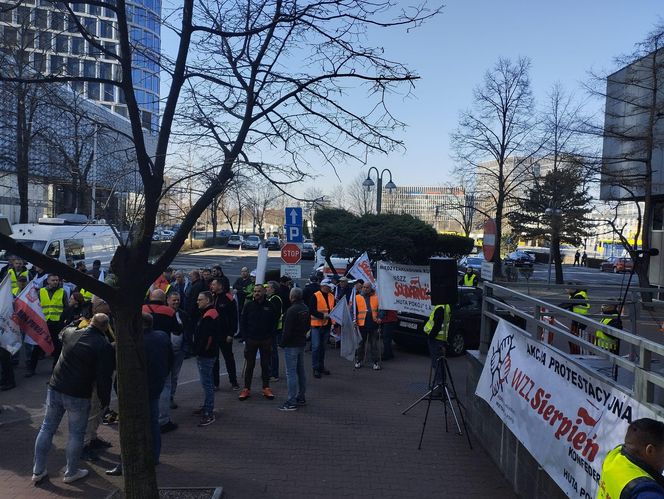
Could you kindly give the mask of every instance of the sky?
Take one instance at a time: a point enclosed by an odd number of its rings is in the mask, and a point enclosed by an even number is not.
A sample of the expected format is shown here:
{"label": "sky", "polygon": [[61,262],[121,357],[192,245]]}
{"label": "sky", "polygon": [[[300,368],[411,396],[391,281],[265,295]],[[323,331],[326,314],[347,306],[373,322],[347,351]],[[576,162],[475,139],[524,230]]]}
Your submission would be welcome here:
{"label": "sky", "polygon": [[[370,45],[384,47],[386,57],[404,62],[421,77],[409,99],[393,101],[391,111],[408,126],[404,133],[396,135],[405,142],[406,151],[371,157],[364,169],[356,164],[339,165],[338,171],[345,183],[373,165],[380,170],[389,168],[397,185],[440,185],[453,182],[452,172],[454,165],[450,143],[450,134],[457,125],[460,111],[472,106],[472,89],[482,82],[484,73],[501,57],[513,58],[528,57],[532,60],[531,79],[533,93],[537,103],[542,105],[552,85],[557,81],[584,101],[589,98],[580,85],[588,80],[588,71],[611,72],[616,69],[613,58],[631,51],[636,43],[643,38],[664,15],[664,2],[657,0],[620,1],[614,0],[448,0],[440,15],[430,20],[423,26],[408,33],[403,30],[382,30],[369,40]],[[328,191],[340,183],[327,167],[315,172],[320,176],[295,190],[300,193],[313,184]],[[596,112],[602,107],[600,102],[589,100],[587,110]],[[167,34],[163,39],[165,51],[170,45]],[[413,4],[408,0],[398,0],[400,4]]]}

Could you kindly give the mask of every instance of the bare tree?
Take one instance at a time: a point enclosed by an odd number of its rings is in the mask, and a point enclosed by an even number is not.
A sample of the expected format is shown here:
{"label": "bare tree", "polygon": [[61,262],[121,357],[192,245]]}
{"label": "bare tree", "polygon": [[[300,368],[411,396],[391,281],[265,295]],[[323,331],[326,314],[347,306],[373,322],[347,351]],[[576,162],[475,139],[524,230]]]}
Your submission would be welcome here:
{"label": "bare tree", "polygon": [[376,195],[375,190],[369,191],[366,187],[362,185],[366,178],[364,174],[360,172],[347,187],[348,210],[352,212],[361,215],[372,213],[375,208],[376,202]]}
{"label": "bare tree", "polygon": [[628,251],[634,262],[635,270],[641,287],[649,287],[649,257],[652,244],[650,229],[655,211],[655,197],[663,192],[657,180],[663,167],[660,155],[654,152],[664,146],[664,136],[661,132],[664,115],[664,101],[661,97],[664,80],[664,26],[659,24],[639,43],[631,54],[615,59],[621,69],[611,75],[593,75],[594,83],[602,89],[590,87],[592,94],[605,100],[605,116],[603,125],[590,126],[590,131],[603,138],[601,177],[601,199],[635,203],[638,216],[636,236],[632,243],[623,232],[623,228],[609,220],[615,233]]}
{"label": "bare tree", "polygon": [[501,260],[501,245],[504,218],[528,180],[533,158],[541,148],[534,143],[536,129],[533,110],[534,106],[529,77],[530,61],[524,57],[514,61],[501,57],[492,69],[486,72],[483,84],[474,90],[474,105],[472,109],[461,113],[459,125],[452,135],[452,144],[459,164],[455,171],[459,177],[473,182],[477,187],[477,202],[489,205],[490,211],[494,211],[497,229],[496,248],[493,260],[499,267]]}
{"label": "bare tree", "polygon": [[339,183],[334,186],[330,191],[328,197],[330,200],[332,206],[335,207],[345,209],[347,208],[347,195],[346,190],[343,184]]}
{"label": "bare tree", "polygon": [[[383,49],[362,44],[370,27],[414,27],[438,11],[428,12],[419,7],[391,18],[391,6],[388,1],[368,2],[352,0],[338,2],[246,1],[239,4],[210,0],[184,0],[171,18],[177,18],[179,41],[175,57],[161,56],[130,37],[129,8],[125,0],[76,0],[57,3],[91,47],[120,64],[117,79],[79,75],[0,75],[0,80],[38,85],[49,82],[84,81],[116,85],[124,96],[131,125],[138,172],[143,192],[143,216],[126,243],[119,247],[111,263],[113,285],[102,283],[19,243],[6,235],[0,235],[0,246],[94,293],[108,302],[114,314],[118,334],[116,343],[119,407],[122,418],[120,433],[126,498],[156,499],[158,493],[150,442],[146,375],[141,320],[141,306],[147,288],[175,257],[195,223],[216,196],[222,196],[239,170],[261,175],[282,189],[307,174],[307,152],[318,153],[329,166],[348,160],[361,162],[371,152],[387,152],[401,144],[390,136],[400,124],[388,110],[385,94],[417,78],[403,65],[385,58]],[[177,114],[181,130],[192,129],[192,140],[219,153],[218,166],[205,169],[216,174],[184,218],[175,236],[155,262],[151,261],[150,248],[164,187],[164,170]],[[155,153],[151,153],[142,126],[142,115],[134,88],[132,56],[138,52],[165,65],[171,83],[162,105]],[[119,52],[109,50],[85,26],[84,20],[72,7],[88,4],[116,12]],[[261,147],[282,149],[289,160],[269,165],[257,160]],[[355,100],[344,98],[349,91],[362,92],[357,107],[346,107]],[[181,107],[181,95],[186,87],[187,103]]]}
{"label": "bare tree", "polygon": [[252,189],[248,190],[246,199],[247,207],[250,209],[253,221],[253,231],[256,232],[257,228],[259,234],[264,234],[264,220],[266,211],[270,208],[276,206],[278,200],[279,194],[276,188],[270,183],[261,178],[253,179],[248,179]]}

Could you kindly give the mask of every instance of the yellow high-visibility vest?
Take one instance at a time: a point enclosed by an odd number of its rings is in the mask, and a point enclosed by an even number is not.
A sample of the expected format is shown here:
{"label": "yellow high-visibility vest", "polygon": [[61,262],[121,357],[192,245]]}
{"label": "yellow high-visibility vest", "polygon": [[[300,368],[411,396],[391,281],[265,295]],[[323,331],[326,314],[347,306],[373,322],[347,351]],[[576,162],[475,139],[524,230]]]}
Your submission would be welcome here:
{"label": "yellow high-visibility vest", "polygon": [[447,341],[450,321],[451,309],[450,304],[441,304],[434,307],[431,312],[428,320],[424,327],[424,331],[427,335],[431,335],[434,324],[434,316],[436,311],[440,308],[444,308],[444,318],[443,323],[440,330],[436,334],[435,339],[441,341]]}
{"label": "yellow high-visibility vest", "polygon": [[59,321],[64,310],[63,302],[64,298],[64,288],[58,288],[50,297],[46,288],[39,289],[40,303],[43,312],[47,321],[52,321],[56,322]]}

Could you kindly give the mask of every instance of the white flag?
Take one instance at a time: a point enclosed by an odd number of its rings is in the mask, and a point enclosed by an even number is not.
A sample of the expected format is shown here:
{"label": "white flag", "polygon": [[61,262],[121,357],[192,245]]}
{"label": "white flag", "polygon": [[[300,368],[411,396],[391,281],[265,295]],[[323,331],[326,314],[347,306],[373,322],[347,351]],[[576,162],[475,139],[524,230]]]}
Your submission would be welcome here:
{"label": "white flag", "polygon": [[21,348],[21,340],[20,329],[18,325],[14,320],[13,299],[13,295],[11,289],[11,280],[7,274],[0,285],[0,348],[7,350],[12,356]]}
{"label": "white flag", "polygon": [[355,352],[358,347],[361,338],[351,316],[349,307],[345,300],[340,300],[330,314],[330,317],[334,319],[336,323],[341,325],[341,333],[340,338],[341,340],[340,355],[347,360],[353,361],[355,356]]}
{"label": "white flag", "polygon": [[354,278],[361,278],[366,282],[370,282],[371,284],[375,284],[375,278],[372,271],[371,267],[371,263],[368,256],[367,252],[364,252],[355,262],[349,272]]}

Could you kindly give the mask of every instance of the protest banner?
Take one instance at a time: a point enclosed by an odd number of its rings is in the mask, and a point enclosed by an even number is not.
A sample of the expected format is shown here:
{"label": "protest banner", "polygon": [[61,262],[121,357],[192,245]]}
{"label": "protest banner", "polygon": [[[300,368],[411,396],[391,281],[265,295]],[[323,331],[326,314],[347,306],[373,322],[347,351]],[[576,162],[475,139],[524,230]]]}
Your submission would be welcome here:
{"label": "protest banner", "polygon": [[429,267],[397,264],[390,262],[379,261],[377,267],[377,291],[380,309],[418,314],[424,316],[429,316],[431,309]]}
{"label": "protest banner", "polygon": [[0,348],[3,348],[13,355],[21,348],[21,336],[19,327],[14,320],[13,312],[13,295],[11,289],[11,279],[7,274],[0,284]]}
{"label": "protest banner", "polygon": [[655,418],[655,413],[603,380],[597,375],[546,345],[528,336],[515,326],[501,319],[494,335],[475,394],[485,400],[510,430],[542,467],[569,497],[596,498],[603,460],[608,452],[624,441],[625,433],[630,422],[644,417]]}
{"label": "protest banner", "polygon": [[354,263],[350,270],[347,272],[350,274],[356,279],[361,279],[372,284],[375,284],[375,278],[372,271],[371,267],[371,263],[369,258],[367,252],[364,252]]}
{"label": "protest banner", "polygon": [[38,344],[48,356],[54,351],[53,342],[40,303],[38,290],[32,280],[26,287],[17,297],[15,303],[15,320],[20,327],[22,331]]}

